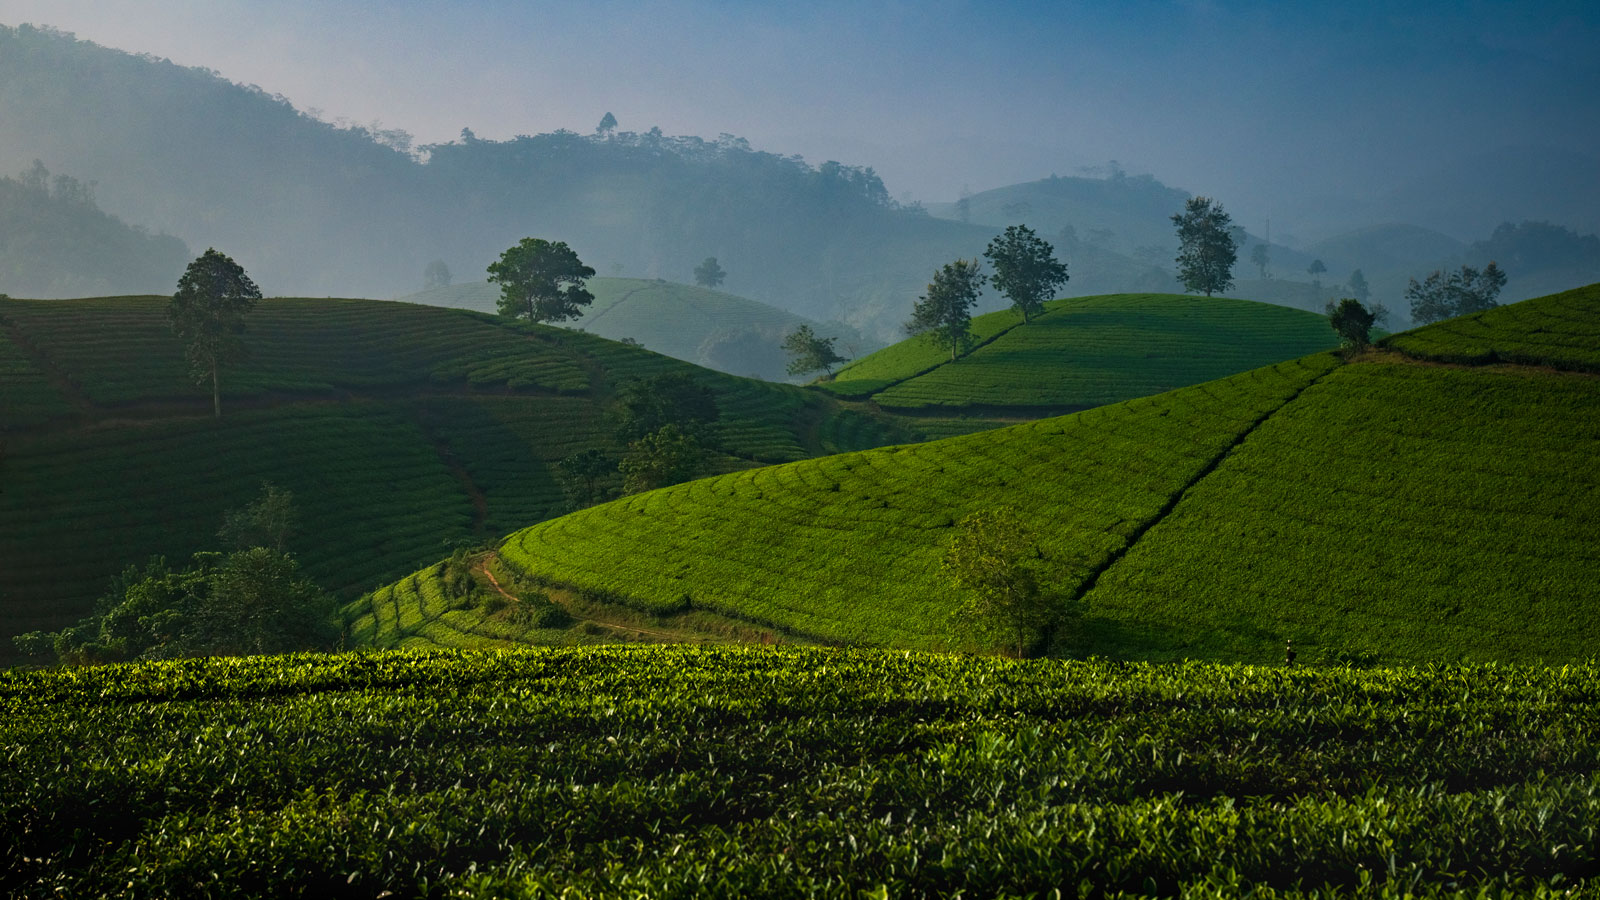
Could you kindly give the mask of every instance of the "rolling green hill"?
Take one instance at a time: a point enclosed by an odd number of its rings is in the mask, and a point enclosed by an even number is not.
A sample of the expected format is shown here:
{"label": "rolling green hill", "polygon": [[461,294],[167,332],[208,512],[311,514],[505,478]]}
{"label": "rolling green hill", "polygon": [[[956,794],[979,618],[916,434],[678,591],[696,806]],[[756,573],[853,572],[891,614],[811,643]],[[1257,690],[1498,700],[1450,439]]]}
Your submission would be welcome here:
{"label": "rolling green hill", "polygon": [[[1594,535],[1600,532],[1600,382],[1580,371],[1600,348],[1592,325],[1600,316],[1600,285],[1393,337],[1391,346],[1346,362],[1324,353],[1140,400],[934,443],[871,450],[722,476],[636,496],[526,528],[504,541],[499,562],[524,576],[662,617],[705,612],[810,640],[924,648],[960,646],[946,626],[955,599],[938,566],[956,520],[977,510],[1011,506],[1032,524],[1064,594],[1085,600],[1087,616],[1054,636],[1053,651],[1118,657],[1270,660],[1290,638],[1313,658],[1572,660],[1591,657],[1600,632],[1592,607],[1600,566]],[[1485,346],[1524,346],[1540,335],[1539,365],[1459,365]],[[454,627],[444,642],[472,643],[469,631]],[[462,603],[451,601],[425,611],[432,620]]]}
{"label": "rolling green hill", "polygon": [[480,542],[564,511],[566,503],[552,464],[581,448],[613,445],[608,399],[622,380],[671,372],[689,373],[714,391],[722,415],[715,471],[725,471],[913,438],[883,416],[856,411],[817,393],[705,371],[670,358],[579,332],[504,322],[483,314],[380,301],[268,299],[248,318],[248,358],[223,376],[223,420],[210,419],[208,394],[191,382],[159,296],[67,301],[0,300],[0,438],[6,449],[0,484],[0,636],[60,627],[83,615],[114,574],[154,553],[178,558],[215,547],[222,514],[253,499],[264,479],[294,492],[303,526],[289,546],[317,582],[349,598],[437,558],[455,544]]}
{"label": "rolling green hill", "polygon": [[[823,336],[838,335],[850,342],[861,341],[851,329],[836,324],[825,325],[746,298],[696,286],[651,279],[594,277],[586,285],[596,298],[579,319],[561,323],[561,327],[580,329],[612,340],[630,339],[655,352],[723,372],[775,381],[788,381],[781,341],[787,333],[806,323]],[[432,289],[399,298],[404,302],[496,313],[500,286],[486,282],[470,282]]]}
{"label": "rolling green hill", "polygon": [[822,387],[841,396],[871,399],[884,408],[920,411],[969,408],[1029,411],[1082,409],[1158,393],[1338,346],[1325,318],[1285,307],[1239,300],[1163,294],[1118,294],[1053,301],[1027,326],[1009,309],[973,318],[974,335],[982,344],[952,363],[946,351],[923,339],[909,339],[847,365]]}

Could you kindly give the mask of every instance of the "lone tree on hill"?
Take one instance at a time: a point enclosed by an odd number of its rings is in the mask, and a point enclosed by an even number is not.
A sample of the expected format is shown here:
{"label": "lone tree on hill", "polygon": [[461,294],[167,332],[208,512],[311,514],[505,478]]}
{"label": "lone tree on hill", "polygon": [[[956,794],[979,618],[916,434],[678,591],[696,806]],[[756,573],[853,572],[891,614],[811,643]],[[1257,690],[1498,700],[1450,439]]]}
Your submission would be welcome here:
{"label": "lone tree on hill", "polygon": [[1405,295],[1410,304],[1411,319],[1418,324],[1425,324],[1460,315],[1498,307],[1497,296],[1508,278],[1495,262],[1490,262],[1483,271],[1464,265],[1457,271],[1435,270],[1420,283],[1414,278],[1410,279]]}
{"label": "lone tree on hill", "polygon": [[1353,270],[1348,280],[1348,286],[1351,292],[1362,304],[1366,304],[1370,296],[1370,287],[1361,269]]}
{"label": "lone tree on hill", "polygon": [[1370,345],[1370,330],[1377,318],[1375,312],[1366,308],[1361,302],[1353,298],[1343,298],[1335,307],[1331,302],[1329,317],[1331,327],[1340,337],[1345,346],[1357,350],[1363,350]]}
{"label": "lone tree on hill", "polygon": [[1315,259],[1308,267],[1307,272],[1312,277],[1314,287],[1321,289],[1320,276],[1328,271],[1325,265],[1320,259]]}
{"label": "lone tree on hill", "polygon": [[596,134],[605,137],[610,137],[618,126],[618,122],[613,113],[608,111],[603,116],[596,128]]}
{"label": "lone tree on hill", "polygon": [[423,277],[424,291],[449,286],[452,281],[452,275],[447,264],[442,260],[434,260],[425,267]]}
{"label": "lone tree on hill", "polygon": [[1066,265],[1055,259],[1051,245],[1038,237],[1026,225],[1012,225],[991,241],[983,255],[993,265],[994,273],[989,282],[1012,302],[1012,307],[1022,315],[1025,325],[1032,315],[1042,312],[1044,303],[1069,279]]}
{"label": "lone tree on hill", "polygon": [[488,266],[488,281],[501,284],[501,295],[498,305],[499,314],[513,318],[525,318],[532,322],[560,321],[580,316],[582,308],[593,302],[594,296],[585,287],[586,279],[595,275],[595,270],[584,264],[565,242],[553,242],[529,237],[504,252],[499,260]]}
{"label": "lone tree on hill", "polygon": [[978,262],[958,259],[937,271],[925,294],[915,304],[912,317],[904,326],[907,333],[913,336],[924,335],[940,345],[949,345],[952,362],[970,342],[971,307],[976,303],[986,279],[980,271]]}
{"label": "lone tree on hill", "polygon": [[965,594],[956,612],[957,621],[1012,643],[1019,658],[1065,616],[1065,607],[1048,587],[1047,568],[1036,539],[1014,511],[1006,508],[976,512],[961,521],[944,557],[942,569]]}
{"label": "lone tree on hill", "polygon": [[833,366],[847,360],[837,354],[833,346],[836,338],[819,338],[809,326],[803,324],[784,338],[783,349],[791,356],[786,371],[792,375],[803,375],[820,370],[830,373]]}
{"label": "lone tree on hill", "polygon": [[1187,201],[1184,212],[1170,217],[1177,228],[1180,247],[1176,260],[1179,280],[1189,292],[1202,292],[1209,297],[1214,293],[1226,290],[1233,285],[1231,271],[1236,259],[1238,245],[1235,235],[1230,229],[1231,217],[1223,211],[1222,206],[1206,197],[1198,196]]}
{"label": "lone tree on hill", "polygon": [[1253,248],[1251,254],[1251,260],[1258,268],[1261,278],[1265,280],[1269,277],[1267,271],[1267,267],[1270,262],[1270,250],[1268,245],[1264,243],[1259,243]]}
{"label": "lone tree on hill", "polygon": [[241,336],[245,329],[243,318],[263,298],[259,289],[240,266],[227,256],[213,249],[208,250],[189,264],[168,307],[168,317],[174,331],[186,344],[185,355],[197,384],[203,385],[208,378],[213,389],[214,415],[220,419],[220,370],[224,365],[242,358],[246,351]]}
{"label": "lone tree on hill", "polygon": [[697,285],[712,289],[717,287],[725,281],[726,273],[720,266],[715,257],[708,257],[693,270]]}

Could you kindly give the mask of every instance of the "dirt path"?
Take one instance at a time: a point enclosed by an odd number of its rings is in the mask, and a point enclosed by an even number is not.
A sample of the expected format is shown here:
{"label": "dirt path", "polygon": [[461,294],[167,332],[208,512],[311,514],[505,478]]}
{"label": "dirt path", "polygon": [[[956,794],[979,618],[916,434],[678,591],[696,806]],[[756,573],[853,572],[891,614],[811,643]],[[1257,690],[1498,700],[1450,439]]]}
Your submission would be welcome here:
{"label": "dirt path", "polygon": [[[652,635],[680,642],[686,638],[686,634],[662,632],[627,624],[608,622],[598,619],[580,617],[579,622],[590,622],[612,629]],[[507,592],[489,568],[490,564],[497,558],[497,553],[490,553],[483,558],[478,568],[495,590],[503,597],[510,601],[520,603],[520,598]]]}

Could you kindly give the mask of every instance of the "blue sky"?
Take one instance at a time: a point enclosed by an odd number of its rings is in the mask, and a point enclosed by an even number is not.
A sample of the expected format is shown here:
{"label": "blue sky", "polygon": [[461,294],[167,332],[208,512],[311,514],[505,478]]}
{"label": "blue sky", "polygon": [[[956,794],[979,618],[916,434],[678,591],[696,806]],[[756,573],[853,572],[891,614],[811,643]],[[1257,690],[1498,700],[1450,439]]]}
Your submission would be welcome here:
{"label": "blue sky", "polygon": [[931,201],[1114,160],[1193,191],[1228,197],[1247,218],[1273,215],[1291,193],[1302,206],[1324,196],[1377,193],[1444,160],[1500,145],[1536,145],[1591,153],[1600,138],[1600,6],[1580,3],[1379,3],[1155,2],[1103,3],[847,2],[506,2],[502,0],[400,0],[381,4],[315,0],[0,0],[0,24],[51,24],[102,44],[214,69],[230,79],[259,85],[321,115],[407,129],[423,142],[450,141],[465,125],[487,139],[566,128],[587,132],[609,109],[625,129],[746,136],[758,148],[877,167],[893,193]]}

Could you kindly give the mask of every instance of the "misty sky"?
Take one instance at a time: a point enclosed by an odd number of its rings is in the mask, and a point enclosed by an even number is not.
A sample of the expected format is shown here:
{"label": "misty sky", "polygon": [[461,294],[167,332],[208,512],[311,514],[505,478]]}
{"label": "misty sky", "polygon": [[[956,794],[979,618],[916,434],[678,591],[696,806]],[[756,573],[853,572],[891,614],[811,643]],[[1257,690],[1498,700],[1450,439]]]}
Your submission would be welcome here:
{"label": "misty sky", "polygon": [[1376,193],[1449,158],[1499,146],[1540,146],[1593,153],[1600,130],[1600,4],[1451,2],[1390,3],[1161,3],[785,2],[511,2],[507,0],[395,0],[381,4],[318,0],[0,0],[0,24],[50,24],[107,46],[162,56],[281,94],[322,116],[409,130],[423,143],[452,140],[464,125],[493,140],[563,128],[588,132],[609,109],[627,130],[748,137],[756,148],[876,167],[893,194],[931,201],[1116,160],[1132,173],[1151,172],[1171,185],[1228,198],[1237,218],[1253,226],[1295,195],[1303,206],[1324,195]]}

